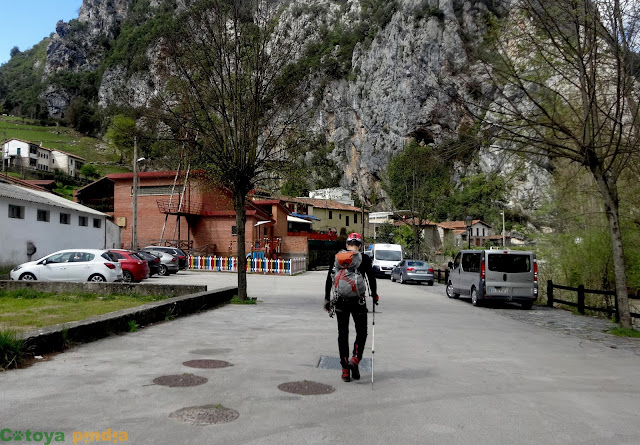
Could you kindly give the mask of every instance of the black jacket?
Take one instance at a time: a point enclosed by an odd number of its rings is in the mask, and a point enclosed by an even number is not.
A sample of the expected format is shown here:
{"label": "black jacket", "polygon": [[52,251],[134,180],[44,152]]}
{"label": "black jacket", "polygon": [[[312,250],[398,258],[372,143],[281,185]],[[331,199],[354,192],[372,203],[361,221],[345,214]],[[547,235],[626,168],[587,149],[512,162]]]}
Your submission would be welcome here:
{"label": "black jacket", "polygon": [[[377,296],[377,288],[376,279],[373,273],[372,262],[369,256],[361,252],[362,256],[362,262],[358,268],[358,272],[367,279],[369,286],[370,291],[372,296]],[[333,257],[330,264],[326,281],[325,286],[325,300],[330,300],[331,288],[333,283],[332,276],[332,271],[334,267],[335,257]]]}

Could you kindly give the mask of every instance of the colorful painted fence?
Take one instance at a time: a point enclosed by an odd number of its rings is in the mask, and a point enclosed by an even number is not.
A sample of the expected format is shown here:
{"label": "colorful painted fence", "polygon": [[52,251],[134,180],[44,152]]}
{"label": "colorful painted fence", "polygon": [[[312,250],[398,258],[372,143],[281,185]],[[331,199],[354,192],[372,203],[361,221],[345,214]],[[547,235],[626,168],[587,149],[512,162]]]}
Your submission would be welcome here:
{"label": "colorful painted fence", "polygon": [[[291,275],[302,272],[306,270],[306,258],[299,258],[270,260],[263,258],[248,258],[247,272],[252,273],[286,274]],[[188,261],[189,269],[196,270],[222,271],[237,272],[238,259],[234,257],[198,256],[189,256]]]}

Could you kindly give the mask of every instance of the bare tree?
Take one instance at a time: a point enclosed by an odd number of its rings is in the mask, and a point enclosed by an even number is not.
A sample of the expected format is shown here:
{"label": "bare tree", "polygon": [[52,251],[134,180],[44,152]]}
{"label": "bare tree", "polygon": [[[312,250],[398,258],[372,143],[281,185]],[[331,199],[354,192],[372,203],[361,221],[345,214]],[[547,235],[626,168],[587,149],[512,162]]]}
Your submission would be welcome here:
{"label": "bare tree", "polygon": [[490,137],[499,140],[501,147],[528,155],[567,159],[584,167],[593,177],[601,196],[609,226],[621,325],[631,328],[624,253],[619,212],[618,180],[632,158],[640,152],[640,117],[637,100],[639,92],[637,75],[639,2],[630,0],[519,0],[509,16],[494,27],[495,32],[481,57],[486,74],[495,88],[468,107],[480,118]]}
{"label": "bare tree", "polygon": [[301,49],[301,42],[289,35],[289,30],[278,21],[278,3],[262,0],[201,0],[189,9],[165,41],[168,70],[171,74],[166,86],[166,94],[161,96],[161,108],[169,114],[165,119],[178,135],[189,140],[195,152],[194,160],[205,172],[210,181],[221,184],[231,190],[236,214],[239,298],[247,299],[245,232],[247,195],[257,184],[286,160],[288,147],[297,140],[296,128],[308,108],[308,95],[303,90],[305,73],[294,64]]}

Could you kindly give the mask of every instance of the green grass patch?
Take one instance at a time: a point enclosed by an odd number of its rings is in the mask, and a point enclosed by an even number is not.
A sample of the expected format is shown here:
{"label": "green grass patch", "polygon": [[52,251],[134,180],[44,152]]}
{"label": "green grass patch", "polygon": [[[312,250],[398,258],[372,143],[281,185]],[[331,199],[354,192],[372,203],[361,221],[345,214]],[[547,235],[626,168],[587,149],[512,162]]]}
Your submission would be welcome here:
{"label": "green grass patch", "polygon": [[640,331],[633,329],[619,327],[615,327],[608,330],[605,332],[621,337],[633,337],[640,338]]}
{"label": "green grass patch", "polygon": [[10,330],[0,330],[0,370],[18,367],[22,364],[25,358],[25,349],[24,342],[18,338],[17,332]]}
{"label": "green grass patch", "polygon": [[257,303],[257,299],[251,298],[247,298],[246,300],[242,300],[236,295],[234,295],[230,301],[231,304],[250,304],[254,305]]}
{"label": "green grass patch", "polygon": [[43,292],[31,289],[18,289],[10,291],[0,291],[0,330],[24,331],[67,322],[83,320],[89,317],[137,306],[154,301],[163,300],[170,297],[164,296],[119,295],[115,294],[100,295],[89,293],[55,293]]}

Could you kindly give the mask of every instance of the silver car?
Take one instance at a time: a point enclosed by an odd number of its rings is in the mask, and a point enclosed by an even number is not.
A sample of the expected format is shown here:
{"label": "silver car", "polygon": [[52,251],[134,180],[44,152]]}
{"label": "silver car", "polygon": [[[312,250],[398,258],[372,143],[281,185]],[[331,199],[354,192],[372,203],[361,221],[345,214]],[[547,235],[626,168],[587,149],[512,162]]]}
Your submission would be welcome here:
{"label": "silver car", "polygon": [[87,281],[96,282],[109,282],[122,281],[123,273],[120,263],[111,253],[105,250],[89,249],[70,249],[56,252],[34,261],[24,263],[16,267],[9,273],[12,280],[68,281],[77,282]]}
{"label": "silver car", "polygon": [[420,282],[425,282],[431,287],[434,283],[434,270],[426,261],[408,259],[400,262],[391,272],[391,281],[393,282],[397,281],[402,284],[413,281]]}
{"label": "silver car", "polygon": [[156,256],[160,259],[159,275],[166,276],[177,273],[179,270],[179,262],[178,257],[169,253],[152,250],[142,250]]}

